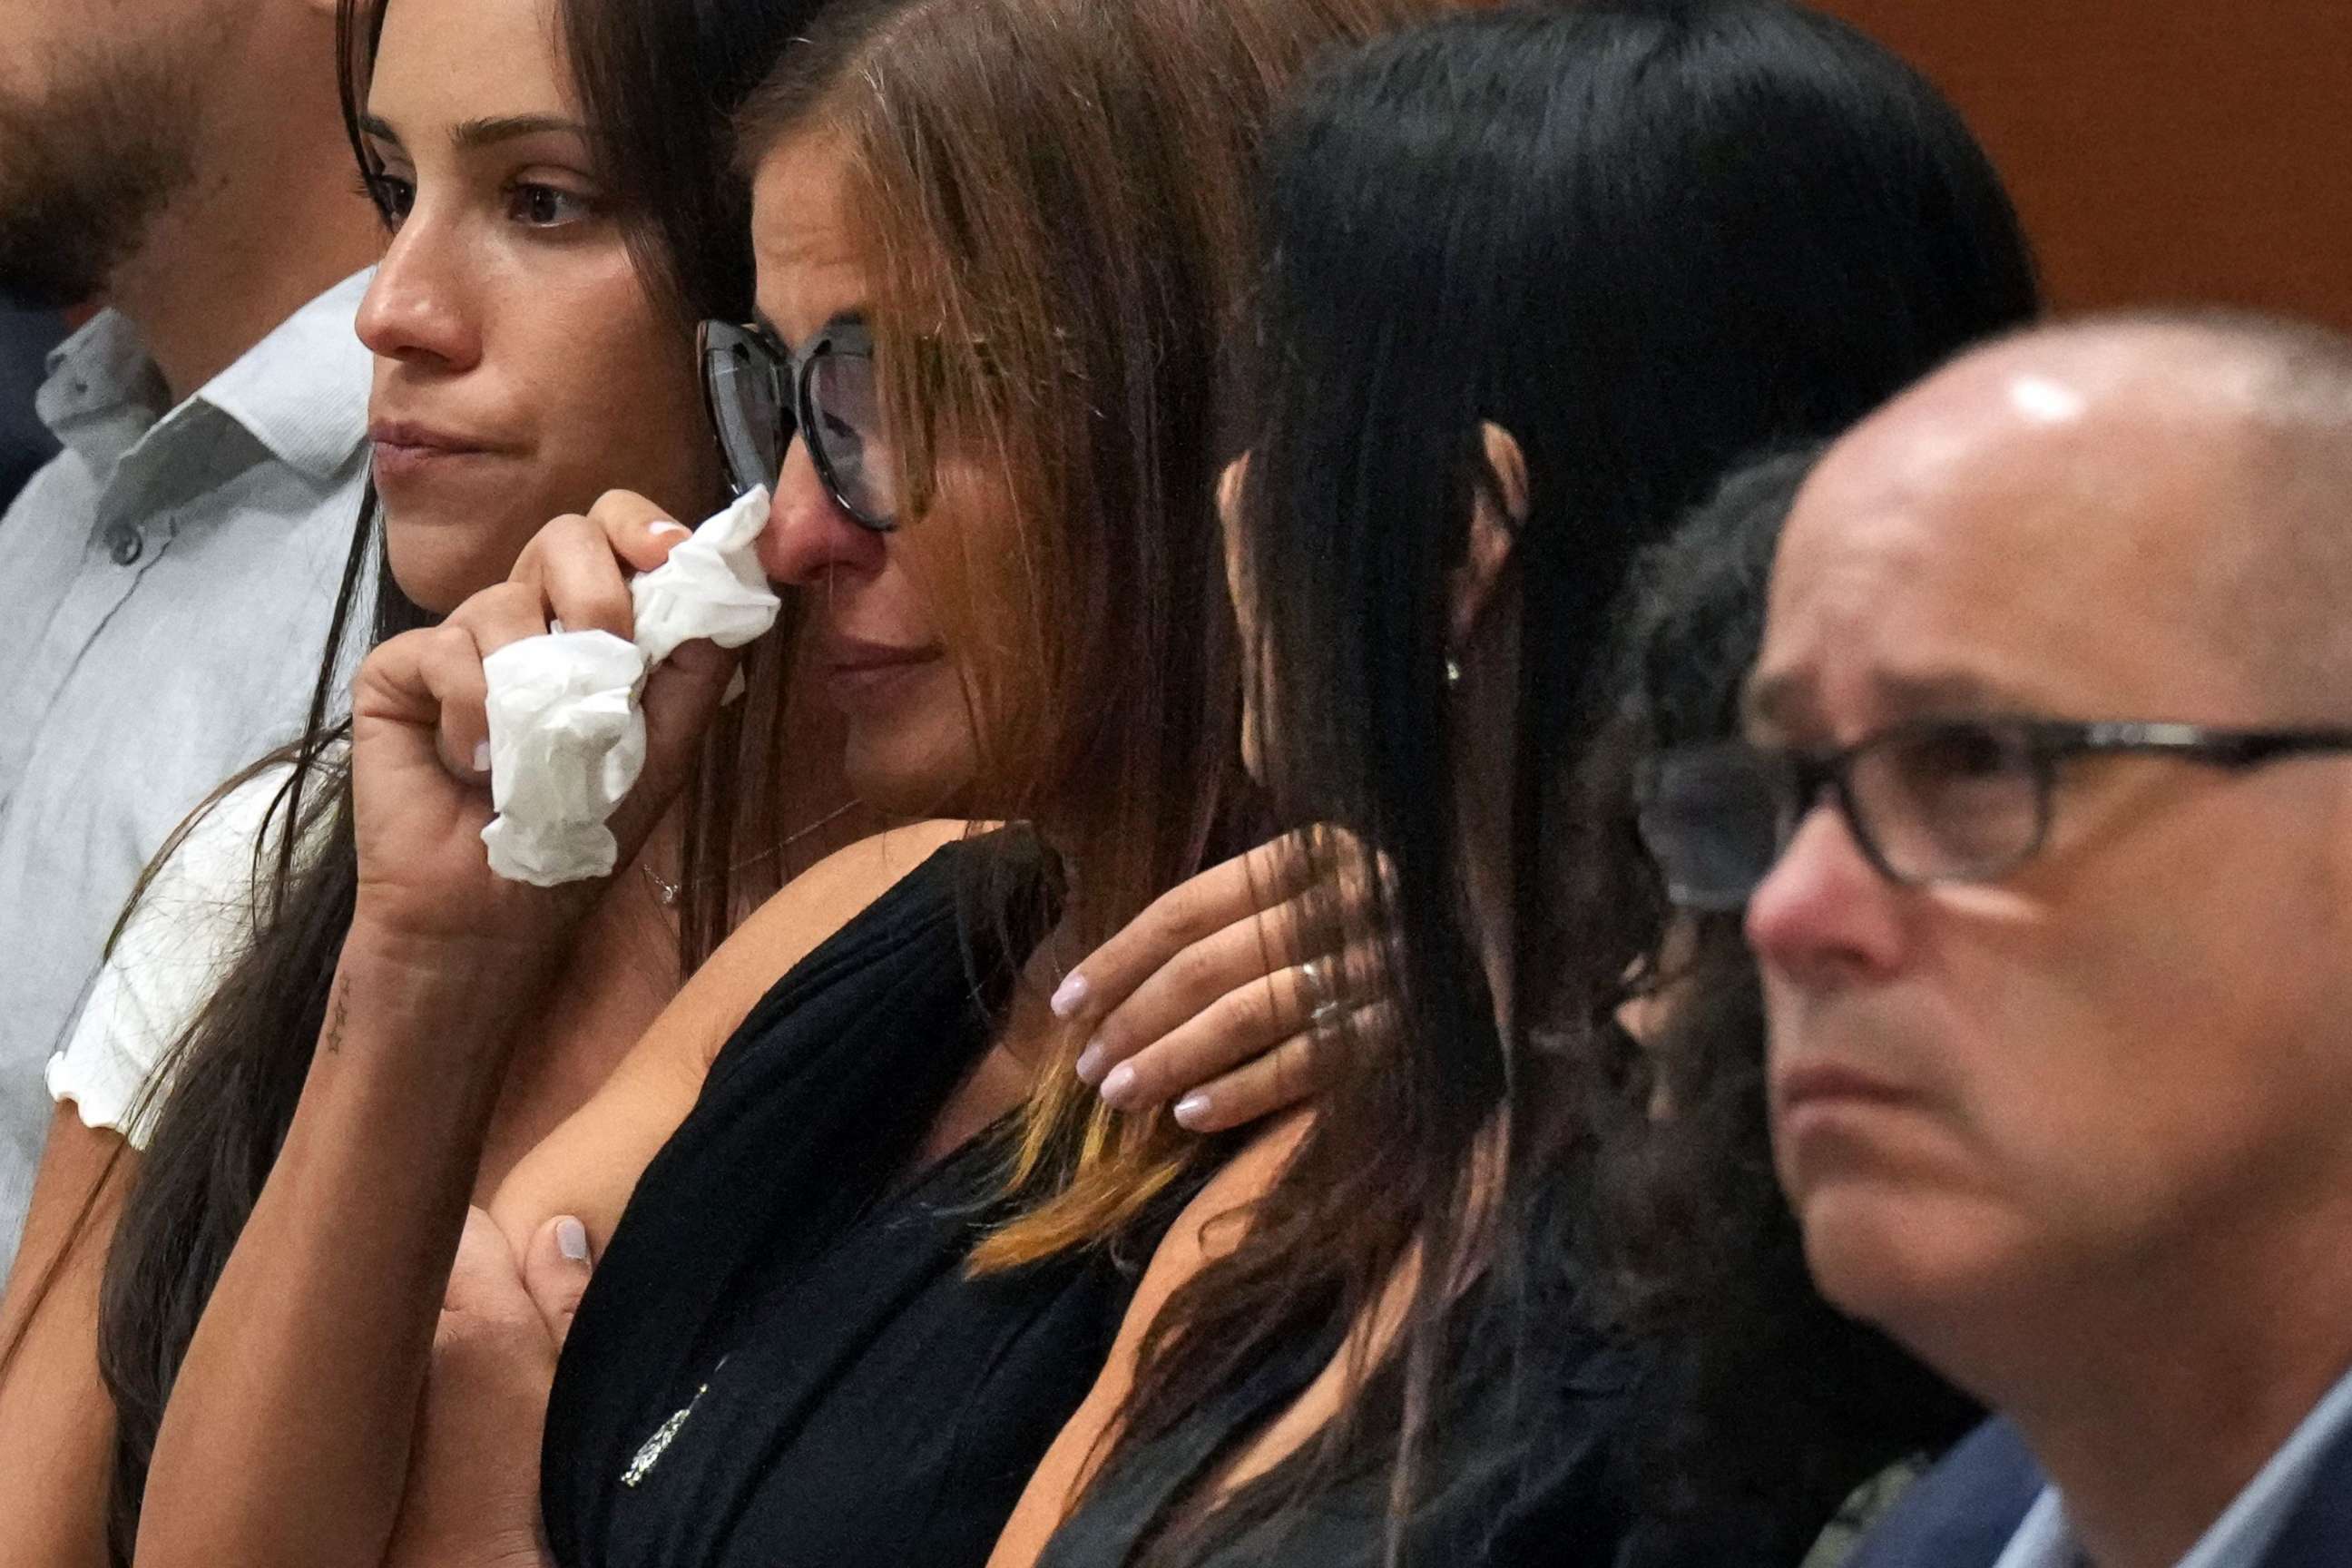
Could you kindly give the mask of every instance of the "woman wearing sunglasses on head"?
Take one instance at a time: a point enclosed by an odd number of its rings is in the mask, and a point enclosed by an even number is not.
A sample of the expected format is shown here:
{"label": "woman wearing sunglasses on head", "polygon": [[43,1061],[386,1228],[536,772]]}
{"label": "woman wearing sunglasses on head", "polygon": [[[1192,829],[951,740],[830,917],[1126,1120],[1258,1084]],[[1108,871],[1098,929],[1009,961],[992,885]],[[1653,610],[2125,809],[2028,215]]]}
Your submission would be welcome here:
{"label": "woman wearing sunglasses on head", "polygon": [[1347,1074],[1314,1108],[1234,1158],[1171,1227],[1142,1283],[1105,1375],[1039,1470],[995,1557],[1009,1566],[1794,1563],[1837,1500],[1814,1476],[1687,1512],[1639,1479],[1657,1351],[1604,1331],[1587,1237],[1596,1194],[1621,1175],[1592,1157],[1578,1042],[1612,1022],[1629,952],[1569,893],[1596,852],[1578,765],[1605,710],[1608,611],[1631,553],[1757,444],[1832,432],[1961,345],[2033,312],[2032,268],[2000,181],[1951,110],[1909,69],[1842,25],[1776,0],[1604,0],[1454,16],[1374,44],[1313,79],[1271,132],[1248,455],[1226,483],[1228,552],[1248,672],[1250,755],[1283,815],[1349,828],[1323,841],[1327,887],[1364,886],[1372,896],[1329,914],[1393,989],[1393,1023],[1338,1010],[1324,1027],[1341,1040],[1377,1027],[1381,1047],[1337,1052]]}
{"label": "woman wearing sunglasses on head", "polygon": [[[827,16],[750,116],[763,331],[708,333],[714,403],[746,472],[776,491],[759,553],[768,575],[809,591],[809,658],[846,724],[842,766],[860,797],[894,815],[943,810],[1023,825],[950,846],[858,915],[820,930],[824,868],[786,888],[691,981],[621,1071],[648,1078],[639,1097],[606,1091],[517,1166],[543,1194],[567,1181],[612,1197],[568,1240],[599,1255],[548,1411],[545,1530],[560,1561],[955,1562],[983,1556],[1036,1455],[1090,1378],[1131,1286],[1120,1245],[1143,1247],[1213,1152],[1162,1121],[1118,1122],[1082,1092],[1067,1066],[1079,1042],[1045,1003],[1065,965],[1160,889],[1237,846],[1251,816],[1234,788],[1228,634],[1208,526],[1216,459],[1212,391],[1247,216],[1242,193],[1264,102],[1317,47],[1422,8],[1404,0],[901,0]],[[141,1561],[443,1562],[528,1542],[539,1399],[586,1260],[564,1257],[561,1222],[524,1227],[528,1282],[557,1282],[543,1322],[490,1221],[467,1221],[466,1197],[515,1021],[530,1016],[592,896],[492,879],[482,862],[481,658],[562,621],[625,631],[624,566],[649,563],[662,511],[640,497],[613,497],[525,551],[516,579],[371,658],[355,697],[353,775],[360,873],[317,1058],[268,1184],[228,1262],[162,1421],[140,1543]],[[723,688],[730,660],[691,644],[655,672],[643,693],[652,743],[646,782],[614,821],[625,849],[649,832],[661,782]]]}

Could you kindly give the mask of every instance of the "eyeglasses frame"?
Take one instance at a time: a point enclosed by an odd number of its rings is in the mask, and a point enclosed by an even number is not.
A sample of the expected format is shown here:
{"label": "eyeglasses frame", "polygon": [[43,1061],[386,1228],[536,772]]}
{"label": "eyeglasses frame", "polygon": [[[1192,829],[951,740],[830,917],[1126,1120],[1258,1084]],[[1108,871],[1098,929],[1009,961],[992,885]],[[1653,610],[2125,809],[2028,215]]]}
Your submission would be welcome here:
{"label": "eyeglasses frame", "polygon": [[814,424],[814,406],[810,388],[816,362],[829,355],[874,359],[871,330],[860,317],[845,314],[828,322],[795,354],[763,323],[705,320],[697,328],[697,362],[706,416],[731,482],[743,480],[725,446],[718,397],[711,371],[713,329],[736,333],[761,353],[755,365],[771,377],[779,409],[791,409],[792,430],[779,429],[779,468],[793,434],[800,434],[830,498],[859,528],[883,534],[897,529],[897,517],[876,519],[852,502],[823,443],[806,436]]}
{"label": "eyeglasses frame", "polygon": [[[1680,745],[1645,760],[1635,789],[1645,847],[1650,843],[1649,809],[1658,795],[1664,772],[1675,758],[1738,751],[1785,769],[1790,788],[1773,858],[1744,893],[1692,899],[1675,892],[1678,906],[1720,913],[1740,907],[1778,864],[1798,828],[1828,793],[1852,837],[1874,869],[1894,885],[1911,888],[1995,882],[2032,859],[2047,844],[2060,763],[2086,755],[2158,754],[2238,773],[2301,755],[2352,752],[2352,727],[2242,728],[2153,721],[2082,721],[1979,715],[1915,720],[1885,727],[1835,751],[1817,752],[1732,740]],[[1855,805],[1851,781],[1856,762],[1876,750],[1936,733],[1992,730],[2024,741],[2034,793],[2033,829],[2027,844],[2005,860],[1959,872],[1918,877],[1897,871]]]}

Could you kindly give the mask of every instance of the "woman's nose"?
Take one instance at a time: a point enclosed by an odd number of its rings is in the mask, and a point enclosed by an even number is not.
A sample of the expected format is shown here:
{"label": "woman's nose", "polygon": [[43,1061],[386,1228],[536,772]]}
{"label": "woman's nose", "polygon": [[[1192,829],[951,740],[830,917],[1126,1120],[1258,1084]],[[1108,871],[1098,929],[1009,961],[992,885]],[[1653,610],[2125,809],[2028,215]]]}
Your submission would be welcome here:
{"label": "woman's nose", "polygon": [[759,556],[767,574],[772,581],[806,586],[844,570],[870,572],[879,567],[886,552],[883,536],[858,524],[832,495],[803,441],[795,436],[785,451],[772,495],[769,522],[759,542]]}
{"label": "woman's nose", "polygon": [[363,343],[380,359],[461,370],[469,369],[480,360],[479,302],[473,299],[459,237],[420,204],[403,224],[377,268],[358,312],[357,330]]}

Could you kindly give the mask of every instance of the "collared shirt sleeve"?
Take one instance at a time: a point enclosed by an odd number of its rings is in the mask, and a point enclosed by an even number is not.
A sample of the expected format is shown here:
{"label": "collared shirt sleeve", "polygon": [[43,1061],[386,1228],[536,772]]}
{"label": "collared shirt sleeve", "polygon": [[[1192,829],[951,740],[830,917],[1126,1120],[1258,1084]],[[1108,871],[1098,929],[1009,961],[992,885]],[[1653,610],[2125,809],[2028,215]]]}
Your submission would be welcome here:
{"label": "collared shirt sleeve", "polygon": [[116,1131],[135,1149],[144,1149],[170,1082],[158,1069],[252,940],[257,903],[257,848],[272,821],[272,805],[291,772],[280,767],[243,783],[197,818],[133,908],[66,1044],[47,1063],[47,1084],[55,1101],[74,1103],[85,1126]]}

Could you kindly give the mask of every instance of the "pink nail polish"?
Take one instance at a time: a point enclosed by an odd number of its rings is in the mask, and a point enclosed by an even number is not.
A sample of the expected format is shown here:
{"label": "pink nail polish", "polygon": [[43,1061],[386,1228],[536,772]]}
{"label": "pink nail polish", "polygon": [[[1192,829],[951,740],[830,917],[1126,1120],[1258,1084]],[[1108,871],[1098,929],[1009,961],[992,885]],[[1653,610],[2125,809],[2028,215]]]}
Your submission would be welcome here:
{"label": "pink nail polish", "polygon": [[1135,1087],[1138,1076],[1130,1064],[1122,1063],[1111,1071],[1102,1083],[1099,1089],[1100,1098],[1116,1108],[1127,1109],[1121,1102]]}
{"label": "pink nail polish", "polygon": [[569,1261],[586,1262],[589,1258],[589,1244],[584,1226],[578,1219],[567,1216],[558,1220],[555,1230],[555,1237],[560,1253]]}
{"label": "pink nail polish", "polygon": [[662,521],[649,524],[649,532],[657,537],[664,537],[671,535],[690,535],[691,530],[675,521]]}
{"label": "pink nail polish", "polygon": [[1072,973],[1061,983],[1049,1000],[1049,1010],[1058,1018],[1066,1019],[1074,1016],[1086,1000],[1089,988],[1086,976],[1080,973]]}
{"label": "pink nail polish", "polygon": [[1196,1090],[1188,1094],[1177,1102],[1172,1110],[1173,1119],[1181,1125],[1189,1130],[1199,1130],[1197,1124],[1206,1120],[1211,1110],[1211,1099],[1205,1092]]}
{"label": "pink nail polish", "polygon": [[1089,1040],[1076,1059],[1075,1066],[1076,1076],[1086,1085],[1094,1087],[1099,1084],[1106,1070],[1104,1047],[1099,1039]]}

